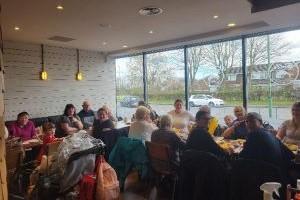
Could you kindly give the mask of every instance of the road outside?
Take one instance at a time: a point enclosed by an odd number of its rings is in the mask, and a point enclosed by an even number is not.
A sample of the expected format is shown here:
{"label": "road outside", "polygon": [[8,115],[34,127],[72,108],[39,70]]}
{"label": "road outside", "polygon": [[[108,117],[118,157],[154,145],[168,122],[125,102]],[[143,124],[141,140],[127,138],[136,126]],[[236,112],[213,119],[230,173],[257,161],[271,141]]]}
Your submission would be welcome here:
{"label": "road outside", "polygon": [[[291,118],[291,112],[289,107],[273,107],[272,112],[272,118],[269,118],[268,113],[269,113],[268,108],[267,106],[263,107],[264,106],[250,106],[248,109],[249,112],[256,112],[261,114],[263,119],[263,120],[268,121],[270,124],[276,128],[278,128],[281,124],[284,121]],[[229,114],[233,115],[233,106],[226,106],[222,107],[212,107],[211,112],[212,110],[212,115],[217,117],[219,119],[219,123],[223,125],[224,124],[224,120],[223,119],[225,115]],[[118,116],[125,118],[126,116],[129,120],[135,112],[136,108],[121,107],[119,102],[117,106]],[[160,115],[166,114],[168,112],[173,109],[173,105],[151,105],[152,108]],[[199,108],[200,107],[192,107],[189,111],[195,115]]]}

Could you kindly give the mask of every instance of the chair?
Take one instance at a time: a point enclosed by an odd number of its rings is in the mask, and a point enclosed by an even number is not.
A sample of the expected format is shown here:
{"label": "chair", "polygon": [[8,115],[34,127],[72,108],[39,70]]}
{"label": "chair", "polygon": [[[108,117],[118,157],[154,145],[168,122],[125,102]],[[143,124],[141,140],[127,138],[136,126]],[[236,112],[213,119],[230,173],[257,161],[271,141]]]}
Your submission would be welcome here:
{"label": "chair", "polygon": [[193,200],[203,199],[208,200],[218,200],[216,199],[229,200],[229,181],[228,172],[224,164],[215,155],[208,152],[199,151],[195,150],[186,150],[181,157],[180,171],[179,176],[179,199],[182,200],[188,199]]}
{"label": "chair", "polygon": [[133,169],[137,170],[138,174],[141,179],[148,177],[148,171],[149,173],[148,166],[148,158],[145,147],[141,141],[136,139],[124,137],[119,137],[119,138],[109,156],[109,163],[115,170],[118,176],[121,191],[125,190],[124,189],[124,186],[125,180],[128,175],[131,171]]}
{"label": "chair", "polygon": [[22,146],[23,145],[14,146],[6,145],[6,157],[7,177],[8,187],[9,191],[9,195],[11,198],[20,199],[24,199],[23,194],[24,196],[24,190],[22,186],[21,175],[21,170],[24,157],[24,150]]}
{"label": "chair", "polygon": [[294,199],[294,196],[296,193],[300,193],[300,189],[292,188],[291,185],[287,185],[286,198],[286,200],[290,200]]}
{"label": "chair", "polygon": [[112,129],[110,130],[101,132],[100,134],[96,134],[96,138],[101,139],[105,145],[105,159],[108,160],[109,156],[110,153],[117,142],[117,141],[119,137],[119,131],[116,129]]}
{"label": "chair", "polygon": [[[167,176],[172,178],[173,180],[172,195],[172,199],[174,199],[175,195],[175,191],[176,185],[178,181],[178,177],[176,169],[178,166],[173,162],[172,162],[170,146],[165,144],[160,144],[146,141],[145,144],[146,144],[148,156],[149,156],[150,164],[153,170],[158,176],[159,180]],[[157,184],[160,182],[158,181],[155,183]]]}
{"label": "chair", "polygon": [[[281,176],[280,169],[277,167],[269,163],[255,160],[247,159],[239,159],[234,161],[232,166],[231,175],[231,182],[230,186],[231,200],[245,200],[262,199],[264,193],[260,189],[260,185],[266,182],[279,182],[284,186]],[[282,199],[284,195],[281,188],[280,192],[280,196]]]}

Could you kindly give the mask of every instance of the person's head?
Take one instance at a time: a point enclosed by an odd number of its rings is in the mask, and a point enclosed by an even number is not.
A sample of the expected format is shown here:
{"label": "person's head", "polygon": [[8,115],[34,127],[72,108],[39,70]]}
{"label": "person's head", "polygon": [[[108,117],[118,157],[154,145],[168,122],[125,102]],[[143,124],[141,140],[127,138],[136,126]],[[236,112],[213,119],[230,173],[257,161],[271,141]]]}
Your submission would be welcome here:
{"label": "person's head", "polygon": [[205,105],[203,107],[202,105],[199,109],[199,111],[209,112],[207,113],[211,114],[211,110],[209,106]]}
{"label": "person's head", "polygon": [[46,134],[55,134],[55,128],[56,130],[55,124],[54,124],[50,122],[45,122],[47,123],[44,123],[42,127],[43,127],[43,132]]}
{"label": "person's head", "polygon": [[146,105],[145,101],[141,100],[138,102],[138,106],[145,106],[146,108]]}
{"label": "person's head", "polygon": [[260,128],[262,128],[263,123],[261,115],[255,112],[251,112],[246,115],[246,126],[249,131],[250,132]]}
{"label": "person's head", "polygon": [[300,102],[295,102],[292,107],[292,116],[294,121],[300,122]]}
{"label": "person's head", "polygon": [[98,118],[100,121],[104,121],[108,119],[108,113],[106,109],[105,108],[101,108],[97,111],[98,117]]}
{"label": "person's head", "polygon": [[163,115],[162,117],[161,115],[160,122],[160,127],[164,129],[170,129],[172,126],[172,120],[170,116],[168,115]]}
{"label": "person's head", "polygon": [[17,117],[17,121],[19,125],[24,126],[28,123],[29,119],[29,114],[26,112],[22,112],[18,114]]}
{"label": "person's head", "polygon": [[238,121],[242,121],[244,120],[246,115],[246,111],[245,111],[244,107],[240,106],[235,106],[234,109],[234,114]]}
{"label": "person's head", "polygon": [[183,101],[180,99],[176,99],[174,103],[175,110],[178,112],[180,112],[183,108]]}
{"label": "person's head", "polygon": [[204,128],[208,128],[209,121],[211,118],[210,114],[208,112],[202,111],[198,111],[196,114],[196,122],[198,127]]}
{"label": "person's head", "polygon": [[74,105],[72,104],[67,104],[64,111],[64,115],[68,116],[68,117],[76,115],[76,109]]}
{"label": "person's head", "polygon": [[231,126],[234,120],[234,117],[231,115],[226,115],[224,118],[225,125],[226,124],[229,128]]}
{"label": "person's head", "polygon": [[136,111],[135,116],[137,120],[148,120],[150,117],[150,110],[147,108],[143,106],[139,106]]}
{"label": "person's head", "polygon": [[91,110],[91,102],[87,100],[85,100],[84,102],[83,100],[82,107],[85,112],[89,112],[87,111]]}
{"label": "person's head", "polygon": [[110,109],[107,105],[103,105],[102,108],[105,109],[108,114],[112,112],[111,111]]}

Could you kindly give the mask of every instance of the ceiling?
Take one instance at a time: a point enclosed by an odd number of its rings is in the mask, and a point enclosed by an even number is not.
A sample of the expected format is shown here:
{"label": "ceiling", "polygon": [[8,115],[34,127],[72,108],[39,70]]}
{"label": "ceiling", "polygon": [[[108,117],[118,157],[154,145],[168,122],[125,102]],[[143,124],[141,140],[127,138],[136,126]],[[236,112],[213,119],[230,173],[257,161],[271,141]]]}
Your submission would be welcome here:
{"label": "ceiling", "polygon": [[[139,50],[147,48],[153,48],[164,45],[174,45],[183,42],[188,42],[192,40],[207,40],[207,38],[222,37],[242,34],[285,27],[300,26],[300,3],[262,12],[251,14],[251,4],[246,0],[134,0],[25,0],[2,0],[2,22],[3,36],[4,40],[9,40],[39,43],[100,51],[108,53],[117,53],[126,52],[130,50]],[[156,16],[140,16],[138,13],[139,9],[150,5],[154,5],[164,9],[163,14]],[[68,42],[62,42],[52,41],[47,39],[54,36],[62,36],[76,39]],[[234,28],[228,28],[227,24],[233,22],[238,25]],[[63,5],[64,10],[60,11],[55,8],[59,4]],[[20,26],[19,32],[14,30],[14,26]],[[214,15],[219,15],[218,19],[213,18]],[[125,49],[123,45],[129,46]],[[101,23],[105,27],[100,27]],[[148,33],[152,30],[153,34]]]}

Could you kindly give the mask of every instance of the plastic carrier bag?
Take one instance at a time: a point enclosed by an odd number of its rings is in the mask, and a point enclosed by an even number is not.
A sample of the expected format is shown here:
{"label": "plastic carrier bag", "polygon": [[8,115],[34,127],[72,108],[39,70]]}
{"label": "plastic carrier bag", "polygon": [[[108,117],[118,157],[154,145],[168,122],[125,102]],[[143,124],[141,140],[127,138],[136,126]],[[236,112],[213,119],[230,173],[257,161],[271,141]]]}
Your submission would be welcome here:
{"label": "plastic carrier bag", "polygon": [[98,200],[119,200],[120,190],[119,186],[119,182],[117,178],[117,175],[114,169],[107,163],[103,157],[102,155],[101,158],[97,171],[97,177],[96,194],[95,199]]}

